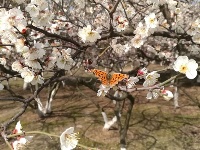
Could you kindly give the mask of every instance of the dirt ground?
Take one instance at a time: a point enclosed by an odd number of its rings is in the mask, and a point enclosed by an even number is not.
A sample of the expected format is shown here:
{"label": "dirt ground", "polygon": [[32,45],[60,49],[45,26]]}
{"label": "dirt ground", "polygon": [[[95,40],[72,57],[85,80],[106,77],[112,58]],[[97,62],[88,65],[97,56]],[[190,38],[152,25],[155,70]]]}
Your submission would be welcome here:
{"label": "dirt ground", "polygon": [[[169,101],[165,101],[161,98],[154,100],[146,101],[146,91],[133,93],[136,99],[130,123],[127,139],[127,150],[200,150],[200,109],[198,105],[200,102],[200,98],[199,94],[200,90],[200,86],[194,86],[192,87],[184,87],[184,92],[180,90],[180,97],[179,102],[180,108],[174,110],[173,100]],[[94,100],[102,106],[105,106],[105,111],[110,119],[113,117],[114,103],[104,97],[97,97],[96,93],[83,86],[79,86],[78,88],[70,87],[61,87],[54,100],[52,108],[53,112],[51,116],[42,119],[38,117],[36,111],[30,108],[19,118],[25,131],[43,131],[59,135],[67,128],[73,126],[75,127],[75,132],[79,132],[80,143],[87,146],[99,148],[101,150],[115,150],[119,149],[119,135],[116,124],[111,130],[107,131],[102,130],[104,123],[100,112],[90,100]],[[59,150],[59,139],[53,138],[43,135],[34,135],[32,142],[24,149],[31,150]],[[0,121],[1,123],[16,114],[21,108],[20,102],[2,101],[0,103]],[[29,96],[29,91],[23,91],[20,83],[16,83],[10,86],[19,94],[21,94],[25,97]],[[8,150],[2,138],[0,140],[0,150]],[[46,99],[47,93],[45,89],[40,96],[44,100]],[[1,91],[1,97],[6,96],[8,92]],[[122,118],[126,112],[126,107],[123,111]],[[81,150],[81,148],[77,148],[77,150]]]}

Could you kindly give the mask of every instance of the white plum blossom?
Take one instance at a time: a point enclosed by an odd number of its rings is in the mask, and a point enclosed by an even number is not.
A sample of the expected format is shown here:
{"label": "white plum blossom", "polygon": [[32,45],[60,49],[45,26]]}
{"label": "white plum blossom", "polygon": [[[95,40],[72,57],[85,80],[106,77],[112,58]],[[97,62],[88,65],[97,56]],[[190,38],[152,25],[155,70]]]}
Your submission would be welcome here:
{"label": "white plum blossom", "polygon": [[126,23],[119,24],[116,26],[116,30],[119,32],[123,31],[127,28],[128,24],[128,22],[124,22]]}
{"label": "white plum blossom", "polygon": [[100,34],[96,31],[91,29],[91,25],[87,25],[87,27],[83,27],[83,29],[79,29],[78,35],[84,43],[89,42],[96,42],[98,38],[99,40],[101,38]]}
{"label": "white plum blossom", "polygon": [[135,34],[139,35],[143,38],[148,36],[148,27],[144,26],[142,22],[139,22],[139,23],[135,31],[134,30],[134,34]]}
{"label": "white plum blossom", "polygon": [[168,90],[161,90],[161,93],[164,99],[164,100],[168,101],[172,99],[174,97],[172,92]]}
{"label": "white plum blossom", "polygon": [[20,28],[26,28],[27,23],[24,16],[22,11],[20,9],[16,8],[13,8],[8,11],[9,15],[9,17],[7,21],[9,22],[11,26],[15,26],[17,29],[20,25]]}
{"label": "white plum blossom", "polygon": [[31,60],[35,60],[41,58],[45,55],[45,50],[43,48],[43,44],[39,43],[35,43],[33,47],[29,49],[29,51],[23,53],[23,57],[26,59]]}
{"label": "white plum blossom", "polygon": [[58,68],[70,71],[71,65],[72,64],[68,64],[66,60],[64,59],[65,58],[59,57],[56,63],[56,64]]}
{"label": "white plum blossom", "polygon": [[14,131],[13,129],[13,134],[22,133],[23,133],[22,126],[20,121],[18,121],[16,125]]}
{"label": "white plum blossom", "polygon": [[133,39],[131,41],[131,45],[136,48],[140,48],[144,43],[144,39],[139,35],[135,35]]}
{"label": "white plum blossom", "polygon": [[127,22],[126,18],[125,18],[121,16],[117,16],[116,19],[116,21],[120,24],[124,24],[122,23]]}
{"label": "white plum blossom", "polygon": [[28,69],[28,67],[27,67],[23,68],[23,69],[21,73],[22,78],[24,78],[24,82],[29,83],[34,79],[34,72]]}
{"label": "white plum blossom", "polygon": [[158,22],[156,17],[155,14],[156,13],[152,13],[150,14],[144,18],[145,20],[146,26],[150,28],[156,28],[158,26]]}
{"label": "white plum blossom", "polygon": [[130,50],[130,48],[128,44],[123,45],[119,43],[120,44],[116,44],[117,40],[115,39],[113,39],[111,44],[111,48],[112,47],[114,52],[118,54],[120,56],[121,56],[126,53]]}
{"label": "white plum blossom", "polygon": [[6,65],[6,59],[4,58],[0,58],[0,64],[4,66]]}
{"label": "white plum blossom", "polygon": [[166,59],[170,59],[170,58],[172,54],[171,52],[166,51],[162,51],[158,53],[158,55],[160,58],[165,57]]}
{"label": "white plum blossom", "polygon": [[9,21],[9,15],[8,11],[5,10],[7,9],[2,8],[4,9],[0,9],[0,32],[7,30],[9,30],[13,27],[12,26]]}
{"label": "white plum blossom", "polygon": [[42,84],[44,83],[44,78],[40,75],[36,75],[31,82],[32,85],[36,85],[37,83]]}
{"label": "white plum blossom", "polygon": [[197,37],[198,40],[198,37],[200,29],[200,19],[198,18],[193,22],[191,23],[190,28],[191,29],[187,30],[187,33],[192,36],[194,36],[195,34],[194,41]]}
{"label": "white plum blossom", "polygon": [[24,39],[17,39],[16,43],[15,44],[16,51],[19,53],[23,53],[21,54],[28,52],[29,50],[29,48],[28,47],[24,45],[25,41]]}
{"label": "white plum blossom", "polygon": [[128,4],[128,8],[127,6],[125,10],[126,12],[128,18],[129,16],[129,18],[133,16],[135,13],[135,11],[133,7],[129,5]]}
{"label": "white plum blossom", "polygon": [[56,48],[54,47],[52,51],[52,56],[57,58],[61,56],[61,55],[60,51]]}
{"label": "white plum blossom", "polygon": [[109,19],[108,16],[105,15],[101,13],[97,14],[95,19],[94,20],[94,24],[92,25],[95,25],[97,27],[102,27],[102,25],[103,23],[103,26],[108,27],[109,27],[109,22],[107,20]]}
{"label": "white plum blossom", "polygon": [[198,18],[193,22],[191,23],[191,27],[194,28],[198,27],[200,24],[200,19]]}
{"label": "white plum blossom", "polygon": [[176,9],[177,4],[178,2],[174,0],[163,0],[166,1],[168,4],[170,9]]}
{"label": "white plum blossom", "polygon": [[[43,50],[42,55],[46,54],[45,53],[44,49],[43,51],[44,45],[44,44],[39,42],[35,42],[34,45],[35,48],[41,50],[42,49]],[[42,56],[41,55],[41,57],[42,57]],[[39,56],[39,58],[40,58],[40,57]]]}
{"label": "white plum blossom", "polygon": [[70,48],[66,49],[68,50],[62,49],[60,54],[60,52],[55,52],[55,53],[57,56],[58,57],[56,61],[56,64],[58,68],[68,70],[66,71],[70,71],[71,68],[74,62],[74,61],[71,57],[70,52],[71,54],[71,50]]}
{"label": "white plum blossom", "polygon": [[35,5],[39,6],[40,10],[46,10],[44,9],[48,8],[48,2],[45,0],[31,0],[32,5],[33,4],[37,4]]}
{"label": "white plum blossom", "polygon": [[50,30],[52,33],[60,34],[61,30],[60,29],[59,21],[58,23],[52,24],[51,23]]}
{"label": "white plum blossom", "polygon": [[51,56],[53,57],[48,57],[45,63],[46,67],[46,69],[52,69],[55,65],[56,61],[56,57],[55,57]]}
{"label": "white plum blossom", "polygon": [[12,63],[12,70],[19,72],[21,72],[23,69],[23,65],[19,62],[21,61],[16,61]]}
{"label": "white plum blossom", "polygon": [[23,56],[25,59],[32,60],[36,60],[38,57],[37,49],[33,48],[30,48],[30,50],[24,53],[23,52]]}
{"label": "white plum blossom", "polygon": [[10,17],[17,20],[17,21],[21,20],[25,18],[22,11],[19,9],[15,7],[13,8],[8,11],[9,13],[9,17]]}
{"label": "white plum blossom", "polygon": [[[13,142],[12,143],[13,150],[18,150],[25,147],[26,144],[30,142],[30,140],[34,137],[32,136],[25,136],[21,135],[17,138],[18,139]],[[16,125],[14,131],[13,129],[13,134],[16,134],[23,133],[22,127],[20,121],[18,121]]]}
{"label": "white plum blossom", "polygon": [[[1,33],[1,39],[5,40],[9,40],[11,43],[15,43],[17,40],[17,35],[14,31],[10,30],[5,30],[5,31]],[[6,41],[6,43],[7,43],[7,42]]]}
{"label": "white plum blossom", "polygon": [[107,86],[101,84],[99,87],[99,89],[97,93],[97,96],[105,96],[108,92],[110,89],[110,88],[111,87]]}
{"label": "white plum blossom", "polygon": [[131,77],[127,80],[126,84],[127,88],[131,88],[136,85],[134,84],[139,81],[138,77]]}
{"label": "white plum blossom", "polygon": [[26,136],[24,137],[20,137],[16,140],[13,142],[12,143],[13,150],[18,150],[23,149],[28,142],[31,142],[29,141],[33,138],[30,136]]}
{"label": "white plum blossom", "polygon": [[197,34],[198,31],[200,26],[200,20],[198,17],[195,21],[190,24],[190,29],[188,30],[187,31],[188,34],[192,36],[195,36],[193,35]]}
{"label": "white plum blossom", "polygon": [[29,3],[26,8],[26,10],[30,15],[32,18],[35,17],[37,17],[39,15],[39,11],[40,11],[38,6],[34,5],[36,4]]}
{"label": "white plum blossom", "polygon": [[25,59],[25,64],[30,67],[36,69],[42,69],[42,68],[40,64],[37,59],[35,60],[31,60]]}
{"label": "white plum blossom", "polygon": [[71,127],[67,129],[61,134],[60,138],[61,150],[71,150],[75,148],[77,146],[78,142],[77,133],[74,133],[74,127]]}
{"label": "white plum blossom", "polygon": [[157,81],[160,76],[161,75],[156,72],[156,71],[152,71],[152,72],[146,75],[145,80],[143,84],[144,87],[148,87],[154,85]]}
{"label": "white plum blossom", "polygon": [[174,70],[187,75],[185,76],[189,79],[194,79],[197,75],[197,71],[198,65],[194,59],[190,59],[190,61],[187,56],[179,56],[176,61],[175,61],[173,66]]}
{"label": "white plum blossom", "polygon": [[115,27],[118,32],[124,31],[128,26],[128,22],[126,18],[121,16],[117,16],[114,23],[116,24]]}
{"label": "white plum blossom", "polygon": [[35,25],[38,26],[45,26],[50,27],[51,25],[50,21],[52,20],[54,16],[53,17],[53,13],[49,12],[51,11],[45,10],[41,12],[40,11],[39,15],[35,16],[37,17],[32,18],[34,22]]}
{"label": "white plum blossom", "polygon": [[9,48],[11,47],[0,47],[0,51],[1,53],[6,55],[6,57],[9,57],[11,54],[11,50],[13,50]]}
{"label": "white plum blossom", "polygon": [[167,21],[166,19],[161,23],[161,27],[166,28],[168,29],[170,26]]}
{"label": "white plum blossom", "polygon": [[71,54],[71,49],[69,47],[67,50],[63,49],[61,51],[63,57],[67,59],[72,59],[71,56],[70,52]]}
{"label": "white plum blossom", "polygon": [[[45,50],[42,48],[38,48],[37,55],[38,53],[38,58],[42,58],[45,54]],[[37,48],[37,47],[36,46],[36,48]]]}

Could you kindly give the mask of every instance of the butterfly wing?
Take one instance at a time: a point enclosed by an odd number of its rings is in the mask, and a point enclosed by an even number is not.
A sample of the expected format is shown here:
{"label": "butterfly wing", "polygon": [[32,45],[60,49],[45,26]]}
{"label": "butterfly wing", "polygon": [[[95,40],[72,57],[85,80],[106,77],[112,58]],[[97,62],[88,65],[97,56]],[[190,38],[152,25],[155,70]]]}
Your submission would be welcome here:
{"label": "butterfly wing", "polygon": [[107,78],[107,73],[103,71],[97,69],[93,69],[91,70],[96,77],[100,80],[103,85],[109,85],[109,82]]}
{"label": "butterfly wing", "polygon": [[128,75],[119,73],[114,73],[111,78],[110,81],[110,86],[116,86],[114,85],[118,84],[118,82],[122,81],[124,79],[130,77]]}

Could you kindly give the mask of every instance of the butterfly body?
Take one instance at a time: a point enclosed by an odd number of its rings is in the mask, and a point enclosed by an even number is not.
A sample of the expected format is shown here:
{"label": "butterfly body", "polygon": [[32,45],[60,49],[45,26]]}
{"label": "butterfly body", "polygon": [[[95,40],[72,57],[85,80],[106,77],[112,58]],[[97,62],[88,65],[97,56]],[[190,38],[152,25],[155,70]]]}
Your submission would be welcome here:
{"label": "butterfly body", "polygon": [[111,75],[104,71],[96,69],[92,69],[91,72],[93,72],[96,77],[98,77],[98,78],[102,83],[103,85],[112,87],[116,85],[117,84],[119,84],[117,83],[123,80],[123,79],[128,78],[128,75],[119,73],[115,73]]}

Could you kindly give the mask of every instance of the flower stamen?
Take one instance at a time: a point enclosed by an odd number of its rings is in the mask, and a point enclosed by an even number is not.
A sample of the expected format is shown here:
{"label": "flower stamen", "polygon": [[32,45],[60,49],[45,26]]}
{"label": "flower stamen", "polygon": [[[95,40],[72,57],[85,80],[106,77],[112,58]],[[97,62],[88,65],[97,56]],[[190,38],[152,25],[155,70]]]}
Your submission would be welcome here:
{"label": "flower stamen", "polygon": [[188,68],[186,65],[181,65],[180,70],[179,72],[185,74],[187,72]]}

